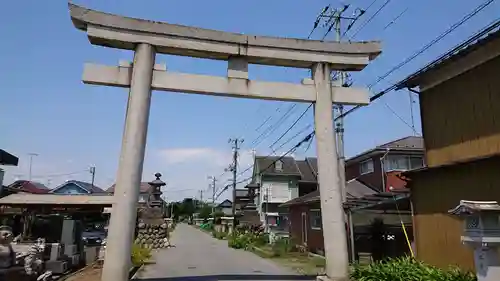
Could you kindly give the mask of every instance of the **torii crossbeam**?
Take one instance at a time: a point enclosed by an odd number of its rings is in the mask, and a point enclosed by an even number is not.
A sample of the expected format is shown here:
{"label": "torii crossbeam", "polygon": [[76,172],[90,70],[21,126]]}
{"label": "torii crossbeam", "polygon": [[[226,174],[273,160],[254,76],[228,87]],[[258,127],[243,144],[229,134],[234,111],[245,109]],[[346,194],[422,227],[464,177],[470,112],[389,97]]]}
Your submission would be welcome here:
{"label": "torii crossbeam", "polygon": [[[348,257],[346,233],[342,203],[342,192],[340,188],[336,145],[333,130],[332,104],[364,105],[369,103],[368,90],[362,89],[335,87],[330,81],[331,70],[359,71],[381,53],[380,43],[376,42],[345,43],[246,35],[130,18],[100,12],[69,4],[70,15],[75,27],[86,32],[91,44],[135,51],[133,63],[122,62],[117,66],[85,65],[83,81],[90,84],[130,88],[122,147],[108,237],[108,243],[101,281],[128,281],[128,270],[138,197],[138,189],[142,174],[152,90],[247,98],[315,103],[314,117],[318,158],[319,185],[321,197],[322,222],[327,264],[327,277],[334,280],[348,280]],[[155,65],[155,53],[223,60],[228,61],[227,77],[221,77],[170,72],[165,66]],[[312,79],[304,79],[300,84],[252,81],[248,79],[248,64],[257,64],[312,69]]]}

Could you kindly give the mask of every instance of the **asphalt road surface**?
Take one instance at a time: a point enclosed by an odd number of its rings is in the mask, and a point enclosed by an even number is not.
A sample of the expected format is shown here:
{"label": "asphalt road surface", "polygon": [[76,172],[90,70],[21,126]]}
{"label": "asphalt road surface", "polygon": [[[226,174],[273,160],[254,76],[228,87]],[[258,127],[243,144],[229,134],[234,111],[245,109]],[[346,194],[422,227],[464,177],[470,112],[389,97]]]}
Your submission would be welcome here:
{"label": "asphalt road surface", "polygon": [[175,247],[158,251],[154,254],[155,264],[147,265],[138,275],[138,280],[157,281],[201,281],[230,280],[311,280],[311,277],[307,277],[299,275],[291,269],[285,268],[269,260],[261,258],[250,252],[228,248],[226,240],[219,240],[212,238],[210,234],[205,233],[192,226],[185,224],[178,224],[176,228],[172,234],[171,241]]}

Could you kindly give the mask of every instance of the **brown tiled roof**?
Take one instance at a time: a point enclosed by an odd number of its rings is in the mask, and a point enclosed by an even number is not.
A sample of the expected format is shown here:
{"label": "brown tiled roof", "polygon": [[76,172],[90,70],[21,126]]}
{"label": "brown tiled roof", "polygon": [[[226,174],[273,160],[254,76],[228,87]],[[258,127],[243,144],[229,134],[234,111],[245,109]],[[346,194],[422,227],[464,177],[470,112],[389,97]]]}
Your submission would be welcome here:
{"label": "brown tiled roof", "polygon": [[384,152],[388,149],[394,152],[398,151],[412,153],[424,153],[424,145],[423,138],[418,136],[409,136],[407,137],[401,138],[378,146],[358,154],[346,160],[346,165],[360,161],[370,157],[375,153],[379,154]]}
{"label": "brown tiled roof", "polygon": [[[347,194],[347,198],[360,198],[364,196],[373,195],[378,193],[371,188],[366,185],[355,179],[347,182],[346,184]],[[320,193],[319,189],[303,196],[293,199],[281,205],[282,206],[287,207],[295,205],[307,204],[320,201]]]}
{"label": "brown tiled roof", "polygon": [[[263,175],[292,175],[301,176],[300,172],[293,157],[268,156],[255,156],[255,160],[257,172]],[[277,171],[275,168],[275,163],[278,159],[283,162],[283,167],[282,171]]]}
{"label": "brown tiled roof", "polygon": [[306,160],[301,160],[303,161],[296,161],[298,167],[301,174],[301,181],[313,182],[317,182],[316,173],[316,172],[312,170],[311,166],[309,164]]}
{"label": "brown tiled roof", "polygon": [[[141,182],[140,185],[140,193],[145,193],[149,192],[149,190],[150,186],[148,182]],[[106,190],[106,192],[113,193],[114,193],[114,189],[116,184],[114,184]]]}
{"label": "brown tiled roof", "polygon": [[44,185],[40,183],[26,180],[18,180],[8,186],[11,190],[16,190],[28,193],[37,194],[41,194],[48,193],[50,190]]}
{"label": "brown tiled roof", "polygon": [[407,137],[401,138],[376,147],[378,149],[401,149],[406,150],[404,149],[415,150],[422,150],[424,149],[424,145],[423,138],[418,136],[409,136]]}

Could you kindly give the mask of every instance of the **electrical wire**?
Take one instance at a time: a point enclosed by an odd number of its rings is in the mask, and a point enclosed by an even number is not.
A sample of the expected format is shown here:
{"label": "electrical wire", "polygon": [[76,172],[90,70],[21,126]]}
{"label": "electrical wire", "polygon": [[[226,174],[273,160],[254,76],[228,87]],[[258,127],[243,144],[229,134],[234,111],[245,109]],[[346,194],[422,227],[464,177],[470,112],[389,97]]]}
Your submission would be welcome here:
{"label": "electrical wire", "polygon": [[265,136],[258,141],[254,143],[254,147],[256,147],[262,143],[270,134],[277,130],[280,126],[284,124],[284,121],[291,115],[292,111],[297,105],[298,104],[294,103],[288,108],[284,115],[273,124],[262,134]]}
{"label": "electrical wire", "polygon": [[[351,35],[350,40],[354,39],[354,37],[376,17],[391,1],[392,0],[386,0],[382,5],[373,15],[360,25],[356,31]],[[370,4],[373,5],[373,4],[374,3]]]}
{"label": "electrical wire", "polygon": [[280,149],[285,145],[287,144],[294,139],[299,135],[303,133],[307,130],[313,126],[311,124],[302,129],[293,136],[291,137],[283,143],[280,146],[273,150],[271,154],[273,154]]}
{"label": "electrical wire", "polygon": [[[314,132],[312,132],[305,137],[293,147],[287,151],[287,152],[280,156],[276,159],[268,166],[264,169],[260,171],[257,175],[260,175],[266,171],[270,168],[278,161],[279,161],[289,154],[292,153],[303,144],[309,141],[314,136]],[[226,185],[218,194],[215,199],[217,199],[232,185]],[[251,176],[246,178],[242,180],[236,182],[235,184],[239,184],[248,181],[248,180],[253,178],[254,175]],[[270,157],[271,156],[267,156],[266,158]],[[253,167],[254,165],[250,166]]]}
{"label": "electrical wire", "polygon": [[289,131],[301,120],[311,107],[312,107],[313,103],[311,103],[304,111],[295,121],[278,139],[274,142],[268,147],[272,149],[272,147],[278,143]]}
{"label": "electrical wire", "polygon": [[419,50],[406,59],[402,62],[392,68],[381,76],[379,76],[377,80],[369,85],[368,86],[370,89],[377,84],[402,67],[407,64],[427,50],[463,24],[476,15],[485,8],[491,4],[495,0],[488,0],[478,6],[471,12],[464,17],[459,21],[455,23],[449,28],[444,32],[424,46]]}
{"label": "electrical wire", "polygon": [[[466,22],[480,11],[493,2],[495,0],[488,0],[478,6],[472,11],[437,37],[431,41],[401,63],[394,67],[389,71],[378,79],[379,82],[385,79],[393,72],[410,62],[428,49],[434,44],[435,44],[444,37],[460,26]],[[398,88],[401,83],[396,83],[370,97],[370,103],[378,99],[388,93]],[[335,118],[335,121],[348,115],[362,107],[359,105],[352,108],[340,115]],[[491,26],[489,26],[485,29],[484,29],[477,34],[472,37],[477,38],[485,34],[487,30],[491,30]],[[445,53],[448,54],[459,47],[463,47],[463,43],[462,43]],[[497,25],[499,23],[494,21],[493,25]],[[470,43],[472,38],[465,41]],[[371,86],[375,85],[375,83],[372,83]]]}
{"label": "electrical wire", "polygon": [[81,171],[77,171],[68,173],[54,174],[46,175],[32,176],[32,178],[38,178],[36,179],[45,178],[50,178],[57,177],[68,176],[82,173],[87,172],[89,171],[87,170],[83,170]]}

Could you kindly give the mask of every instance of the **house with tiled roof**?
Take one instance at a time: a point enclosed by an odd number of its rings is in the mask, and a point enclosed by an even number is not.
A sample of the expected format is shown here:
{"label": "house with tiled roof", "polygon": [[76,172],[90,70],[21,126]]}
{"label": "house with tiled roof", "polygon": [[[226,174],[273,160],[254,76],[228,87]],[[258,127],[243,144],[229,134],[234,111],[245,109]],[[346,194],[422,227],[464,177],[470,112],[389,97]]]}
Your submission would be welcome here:
{"label": "house with tiled roof", "polygon": [[73,180],[69,180],[49,191],[53,194],[70,195],[84,194],[87,195],[97,194],[101,194],[107,193],[97,186],[93,184],[81,181]]}
{"label": "house with tiled roof", "polygon": [[[150,186],[148,182],[141,182],[139,188],[139,198],[138,202],[141,203],[145,203],[147,200],[148,199]],[[105,191],[108,193],[109,193],[113,194],[115,189],[116,184],[114,184]]]}
{"label": "house with tiled roof", "polygon": [[12,192],[15,193],[21,192],[23,193],[40,194],[45,194],[50,192],[49,188],[43,184],[41,183],[36,182],[27,180],[17,180],[6,187]]}
{"label": "house with tiled roof", "polygon": [[408,136],[376,146],[352,157],[346,160],[346,181],[355,179],[381,192],[389,192],[395,189],[403,189],[407,183],[399,178],[400,173],[406,171],[421,168],[425,166],[424,159],[424,147],[423,138],[418,136]]}

